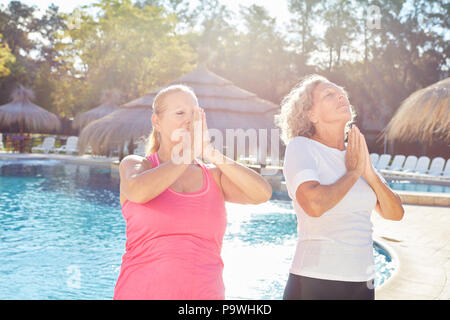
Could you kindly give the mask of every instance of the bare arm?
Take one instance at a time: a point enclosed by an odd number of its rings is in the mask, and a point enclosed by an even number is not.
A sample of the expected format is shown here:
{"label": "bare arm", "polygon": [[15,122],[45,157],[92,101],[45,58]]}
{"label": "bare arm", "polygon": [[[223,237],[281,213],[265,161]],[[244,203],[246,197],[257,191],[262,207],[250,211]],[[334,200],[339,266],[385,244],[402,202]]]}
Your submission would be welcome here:
{"label": "bare arm", "polygon": [[310,181],[303,183],[298,187],[295,195],[298,202],[307,214],[313,217],[320,217],[325,212],[334,207],[346,194],[349,191],[359,178],[359,174],[355,171],[349,171],[341,177],[338,181],[330,185],[322,185],[316,181]]}
{"label": "bare arm", "polygon": [[379,215],[385,219],[398,221],[402,219],[404,214],[404,211],[400,197],[395,193],[375,174],[371,180],[367,181],[376,194],[377,198],[377,203],[375,209]]}
{"label": "bare arm", "polygon": [[385,219],[398,221],[402,219],[404,214],[404,210],[400,197],[390,189],[388,185],[386,185],[376,173],[373,168],[369,155],[367,145],[364,136],[358,131],[361,137],[364,148],[364,152],[366,155],[366,164],[362,176],[370,186],[375,193],[377,198],[377,203],[375,209],[379,215]]}
{"label": "bare arm", "polygon": [[159,195],[178,179],[190,164],[176,164],[171,160],[160,165],[160,166],[153,168],[147,159],[134,155],[129,155],[122,160],[119,166],[120,176],[120,191],[129,201],[140,203],[145,203]]}

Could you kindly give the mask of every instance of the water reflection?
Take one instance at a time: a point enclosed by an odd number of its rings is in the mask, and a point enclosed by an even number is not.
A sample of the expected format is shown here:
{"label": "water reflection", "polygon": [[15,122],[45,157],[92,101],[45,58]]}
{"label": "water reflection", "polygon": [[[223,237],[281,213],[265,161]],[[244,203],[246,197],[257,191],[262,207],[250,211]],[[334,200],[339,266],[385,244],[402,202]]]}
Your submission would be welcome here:
{"label": "water reflection", "polygon": [[[43,192],[54,192],[66,196],[83,199],[89,202],[102,205],[106,204],[116,207],[121,206],[118,200],[119,194],[119,177],[115,174],[111,174],[111,169],[99,166],[91,166],[79,164],[63,163],[60,161],[53,161],[49,160],[51,164],[43,164],[43,161],[34,160],[36,161],[1,164],[0,175],[3,177],[15,177],[28,178],[27,183],[33,183],[33,188],[36,188]],[[101,189],[106,191],[99,194],[91,191],[94,189]]]}

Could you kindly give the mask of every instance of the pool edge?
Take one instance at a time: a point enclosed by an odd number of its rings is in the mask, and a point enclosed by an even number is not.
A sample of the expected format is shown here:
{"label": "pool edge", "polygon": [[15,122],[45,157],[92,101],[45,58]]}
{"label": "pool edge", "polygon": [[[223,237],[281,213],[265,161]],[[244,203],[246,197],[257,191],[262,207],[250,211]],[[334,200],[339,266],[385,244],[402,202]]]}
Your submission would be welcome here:
{"label": "pool edge", "polygon": [[380,247],[388,253],[392,261],[394,262],[395,268],[391,275],[378,287],[375,288],[375,296],[383,290],[383,288],[391,283],[399,273],[399,272],[401,265],[398,255],[394,249],[384,241],[381,237],[377,236],[373,236],[373,241],[377,243]]}

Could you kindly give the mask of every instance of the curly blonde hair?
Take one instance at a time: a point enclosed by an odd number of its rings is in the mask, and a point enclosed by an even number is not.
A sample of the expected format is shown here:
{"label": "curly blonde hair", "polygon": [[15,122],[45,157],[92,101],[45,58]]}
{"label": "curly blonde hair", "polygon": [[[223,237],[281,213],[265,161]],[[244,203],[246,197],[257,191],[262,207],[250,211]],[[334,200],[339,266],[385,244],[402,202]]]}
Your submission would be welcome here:
{"label": "curly blonde hair", "polygon": [[[308,116],[308,112],[313,106],[313,91],[320,83],[331,83],[328,79],[322,76],[316,74],[312,74],[304,77],[283,99],[281,103],[281,112],[277,116],[275,121],[278,127],[280,127],[282,132],[282,140],[287,145],[291,139],[297,136],[304,136],[309,138],[313,136],[315,132],[314,124],[311,122]],[[354,122],[356,115],[354,108],[350,106],[352,117],[346,126],[345,135],[349,131],[350,124]],[[339,86],[346,94],[348,96],[344,88]]]}

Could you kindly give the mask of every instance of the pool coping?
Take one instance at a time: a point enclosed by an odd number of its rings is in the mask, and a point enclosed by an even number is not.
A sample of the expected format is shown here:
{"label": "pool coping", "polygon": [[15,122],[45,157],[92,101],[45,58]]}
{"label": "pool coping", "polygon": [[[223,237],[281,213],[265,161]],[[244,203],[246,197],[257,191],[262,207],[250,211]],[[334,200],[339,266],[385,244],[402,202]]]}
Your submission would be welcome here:
{"label": "pool coping", "polygon": [[419,192],[399,190],[395,190],[395,193],[399,195],[403,204],[414,204],[418,205],[439,206],[450,206],[450,194],[443,193],[423,192]]}

